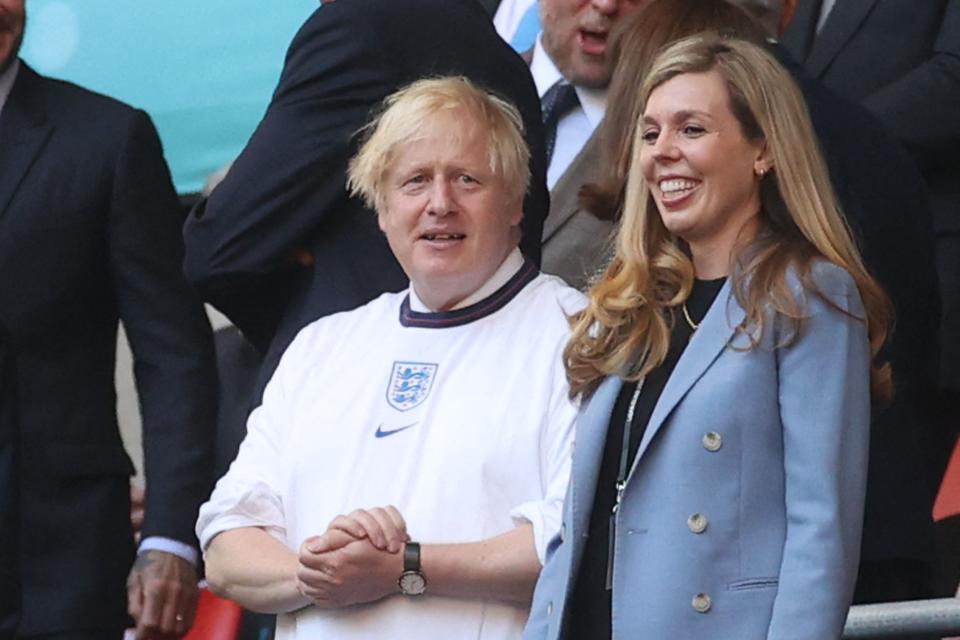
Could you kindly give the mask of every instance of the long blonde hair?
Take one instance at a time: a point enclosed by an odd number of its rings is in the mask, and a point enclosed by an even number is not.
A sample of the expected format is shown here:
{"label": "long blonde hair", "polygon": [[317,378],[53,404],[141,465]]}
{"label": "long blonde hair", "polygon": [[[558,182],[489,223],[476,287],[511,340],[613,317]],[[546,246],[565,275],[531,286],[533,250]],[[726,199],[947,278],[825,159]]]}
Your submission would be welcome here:
{"label": "long blonde hair", "polygon": [[[644,106],[653,90],[679,74],[718,71],[727,83],[731,109],[748,141],[765,141],[775,169],[760,180],[762,231],[736,250],[731,268],[732,292],[747,314],[738,329],[755,348],[764,329],[766,311],[772,310],[787,319],[792,330],[786,344],[797,335],[805,312],[787,283],[787,271],[795,268],[805,287],[819,294],[810,274],[811,263],[819,257],[840,266],[851,275],[863,299],[867,329],[874,359],[884,342],[892,311],[887,296],[867,271],[841,214],[802,95],[788,73],[762,48],[745,41],[705,34],[678,41],[657,56],[640,90]],[[688,299],[695,272],[681,241],[664,227],[641,171],[639,156],[643,128],[637,126],[614,257],[599,281],[590,289],[588,307],[571,319],[573,333],[564,355],[572,396],[590,396],[605,376],[619,375],[637,380],[661,364],[668,350],[673,314],[672,309]],[[875,403],[887,402],[893,394],[890,365],[874,366],[871,372],[871,389]]]}

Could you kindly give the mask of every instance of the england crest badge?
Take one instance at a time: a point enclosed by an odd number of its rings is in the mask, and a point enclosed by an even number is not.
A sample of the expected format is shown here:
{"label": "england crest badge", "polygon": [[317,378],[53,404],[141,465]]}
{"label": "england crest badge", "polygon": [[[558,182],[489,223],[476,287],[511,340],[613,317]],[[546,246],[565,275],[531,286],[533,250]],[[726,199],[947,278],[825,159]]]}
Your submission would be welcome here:
{"label": "england crest badge", "polygon": [[429,395],[438,368],[438,364],[428,363],[404,362],[394,362],[387,392],[387,400],[391,406],[400,411],[407,411],[421,404]]}

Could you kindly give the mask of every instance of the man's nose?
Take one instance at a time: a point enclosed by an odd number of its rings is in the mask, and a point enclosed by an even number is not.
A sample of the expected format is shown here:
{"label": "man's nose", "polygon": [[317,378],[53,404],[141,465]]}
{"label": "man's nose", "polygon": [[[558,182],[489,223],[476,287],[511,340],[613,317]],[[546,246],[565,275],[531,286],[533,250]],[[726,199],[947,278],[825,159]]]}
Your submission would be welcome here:
{"label": "man's nose", "polygon": [[440,178],[432,182],[430,190],[428,206],[428,213],[439,216],[447,215],[455,211],[455,201],[452,191],[452,186],[448,180]]}
{"label": "man's nose", "polygon": [[625,0],[591,0],[591,4],[594,10],[604,15],[611,16],[616,15],[621,8],[621,5],[625,4]]}

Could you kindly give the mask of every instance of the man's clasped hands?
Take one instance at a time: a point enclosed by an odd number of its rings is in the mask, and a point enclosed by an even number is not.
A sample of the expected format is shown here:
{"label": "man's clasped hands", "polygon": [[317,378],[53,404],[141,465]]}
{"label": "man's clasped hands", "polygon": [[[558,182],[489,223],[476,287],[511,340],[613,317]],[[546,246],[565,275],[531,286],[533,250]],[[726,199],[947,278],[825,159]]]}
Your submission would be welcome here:
{"label": "man's clasped hands", "polygon": [[314,601],[314,605],[323,608],[338,608],[375,601],[398,592],[398,580],[403,570],[402,550],[409,539],[404,519],[394,506],[387,506],[369,509],[358,509],[347,515],[336,516],[322,535],[309,537],[301,545],[298,556],[297,583],[300,593]]}

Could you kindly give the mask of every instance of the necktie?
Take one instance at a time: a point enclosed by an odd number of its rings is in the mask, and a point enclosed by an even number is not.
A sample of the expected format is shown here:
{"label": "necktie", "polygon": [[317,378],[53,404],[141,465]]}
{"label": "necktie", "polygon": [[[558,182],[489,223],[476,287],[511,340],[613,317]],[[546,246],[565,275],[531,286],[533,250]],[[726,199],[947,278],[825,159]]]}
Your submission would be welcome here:
{"label": "necktie", "polygon": [[541,102],[546,148],[547,166],[549,167],[555,146],[557,126],[561,118],[579,104],[574,86],[562,80],[552,86],[544,95]]}

